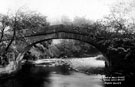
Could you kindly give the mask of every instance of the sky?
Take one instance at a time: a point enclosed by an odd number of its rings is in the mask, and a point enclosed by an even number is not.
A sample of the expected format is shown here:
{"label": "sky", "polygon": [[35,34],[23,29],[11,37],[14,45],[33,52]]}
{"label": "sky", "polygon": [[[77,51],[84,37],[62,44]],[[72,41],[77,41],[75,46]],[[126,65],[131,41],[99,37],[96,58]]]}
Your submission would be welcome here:
{"label": "sky", "polygon": [[50,22],[55,21],[61,19],[62,16],[66,16],[70,19],[72,20],[73,18],[77,16],[79,17],[83,17],[87,18],[91,20],[95,20],[103,18],[103,17],[109,13],[111,5],[115,4],[116,3],[122,0],[0,0],[0,13],[7,14],[7,12],[15,12],[19,9],[22,9],[35,11],[39,12],[44,15],[48,17],[47,18]]}

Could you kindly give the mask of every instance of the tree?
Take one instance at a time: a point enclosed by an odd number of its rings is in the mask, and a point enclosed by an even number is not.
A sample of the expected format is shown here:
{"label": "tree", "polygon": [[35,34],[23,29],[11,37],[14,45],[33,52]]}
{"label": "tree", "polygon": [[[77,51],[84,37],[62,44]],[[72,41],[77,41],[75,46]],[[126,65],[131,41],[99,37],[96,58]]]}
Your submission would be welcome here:
{"label": "tree", "polygon": [[[6,57],[7,52],[10,47],[10,46],[12,43],[15,37],[16,33],[15,30],[16,32],[15,28],[15,24],[16,18],[15,20],[13,19],[9,17],[10,16],[2,15],[1,18],[1,22],[0,20],[1,24],[1,27],[2,25],[1,30],[1,34],[0,43],[3,44],[4,43],[6,45],[4,49],[1,49],[1,52],[0,57],[5,60],[6,60],[7,63],[7,55]],[[10,28],[8,27],[12,27],[13,35],[12,33],[11,38],[11,40],[6,42],[7,41],[3,41],[1,40],[5,37],[3,36],[7,37],[10,36],[10,35],[9,35],[4,32],[8,31],[6,29]],[[13,20],[14,20],[14,24],[13,21]]]}
{"label": "tree", "polygon": [[28,39],[24,36],[29,36],[35,33],[45,31],[46,27],[50,26],[49,25],[49,24],[46,19],[46,16],[42,15],[39,13],[30,11],[28,12],[24,12],[20,11],[19,13],[18,11],[17,20],[17,37],[24,37],[20,39],[20,42],[17,41],[16,44],[18,47],[18,49],[20,49],[25,46],[29,44],[31,44],[31,40]]}
{"label": "tree", "polygon": [[0,36],[1,34],[0,41],[1,42],[4,36],[4,32],[6,28],[7,26],[8,28],[9,21],[8,20],[8,16],[4,15],[1,14],[0,17],[0,31],[1,29],[0,34],[1,32]]}
{"label": "tree", "polygon": [[[0,49],[2,50],[1,53],[1,57],[7,58],[6,57],[6,56],[9,51],[9,49],[12,49],[12,52],[19,51],[20,49],[25,47],[27,45],[25,44],[30,44],[31,42],[27,40],[28,39],[24,36],[26,35],[30,35],[37,32],[45,31],[42,29],[46,27],[50,25],[49,24],[46,20],[46,16],[44,16],[38,13],[34,12],[22,12],[19,10],[14,14],[16,15],[3,15],[0,17],[1,19],[1,31],[0,44],[1,44],[5,43],[5,47],[4,49]],[[21,39],[16,41],[16,40],[18,37],[22,37]],[[4,39],[8,39],[8,41],[3,41]],[[1,47],[3,48],[2,45]]]}
{"label": "tree", "polygon": [[126,3],[128,2],[120,2],[116,4],[111,7],[110,14],[109,15],[104,18],[106,19],[104,19],[109,30],[109,31],[119,33],[131,33],[132,32],[133,33],[134,32],[133,29],[130,28],[130,27],[133,22],[133,20],[131,19],[134,19],[130,16],[131,14],[133,6],[132,8],[131,3],[133,2]]}
{"label": "tree", "polygon": [[66,39],[62,39],[60,43],[58,44],[53,44],[53,47],[55,47],[54,51],[55,49],[58,53],[58,55],[57,56],[61,58],[68,57],[66,58],[77,57],[83,57],[94,56],[100,53],[99,52],[96,48],[95,48],[89,44],[76,40]]}

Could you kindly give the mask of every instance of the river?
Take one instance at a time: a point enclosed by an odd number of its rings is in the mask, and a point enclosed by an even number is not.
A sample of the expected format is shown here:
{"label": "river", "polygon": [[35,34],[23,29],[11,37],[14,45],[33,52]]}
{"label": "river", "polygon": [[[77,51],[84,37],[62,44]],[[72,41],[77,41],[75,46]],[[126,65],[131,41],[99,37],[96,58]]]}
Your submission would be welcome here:
{"label": "river", "polygon": [[22,67],[22,71],[21,69],[16,75],[0,81],[0,87],[105,87],[104,84],[104,82],[102,80],[105,75],[101,74],[95,74],[90,70],[90,73],[86,73],[89,72],[88,69],[95,69],[98,67],[104,67],[104,61],[102,60],[97,60],[94,58],[92,59],[88,58],[84,58],[82,59],[70,59],[70,62],[68,59],[68,63],[69,61],[71,65],[70,66],[74,67],[77,71],[65,69],[65,66],[63,69],[63,65],[59,67],[45,66],[39,66],[27,65],[27,64]]}

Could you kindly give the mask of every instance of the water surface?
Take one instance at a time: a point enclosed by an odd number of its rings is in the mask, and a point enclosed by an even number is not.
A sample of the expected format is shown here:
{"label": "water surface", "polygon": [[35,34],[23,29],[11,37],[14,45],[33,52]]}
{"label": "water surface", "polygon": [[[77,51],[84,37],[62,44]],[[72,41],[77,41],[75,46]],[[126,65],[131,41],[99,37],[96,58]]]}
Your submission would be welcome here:
{"label": "water surface", "polygon": [[[94,59],[83,58],[85,59],[75,59],[65,60],[69,62],[70,66],[72,66],[74,68],[80,70],[78,71],[68,70],[68,67],[63,66],[59,67],[53,67],[35,66],[27,64],[23,66],[22,70],[15,76],[7,78],[8,79],[2,80],[0,82],[0,87],[104,87],[104,85],[102,79],[104,76],[105,75],[97,74],[87,74],[81,71],[81,70],[85,69],[86,70],[92,68],[90,67],[94,67],[96,68],[100,66],[100,67],[104,67],[104,61],[97,61],[93,58]],[[98,64],[99,63],[101,64]]]}

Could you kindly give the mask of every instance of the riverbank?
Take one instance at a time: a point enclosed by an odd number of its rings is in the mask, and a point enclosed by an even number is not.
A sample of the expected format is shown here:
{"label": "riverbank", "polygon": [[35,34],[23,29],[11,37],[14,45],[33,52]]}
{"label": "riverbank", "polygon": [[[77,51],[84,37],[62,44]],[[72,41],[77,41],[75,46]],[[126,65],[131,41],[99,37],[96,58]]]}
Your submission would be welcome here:
{"label": "riverbank", "polygon": [[8,65],[4,67],[0,67],[0,79],[8,78],[9,77],[13,75],[18,72],[21,66],[22,65],[20,65],[15,61],[11,61]]}

